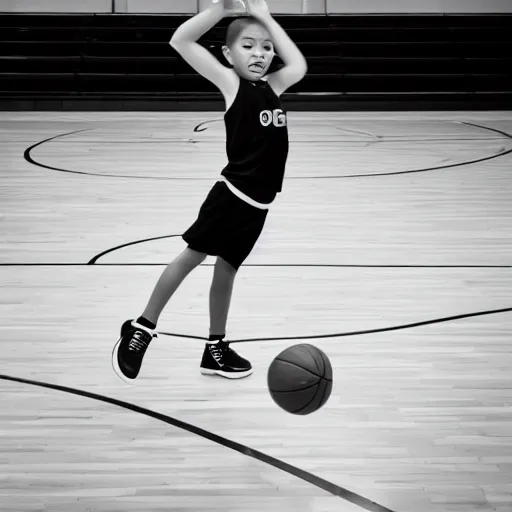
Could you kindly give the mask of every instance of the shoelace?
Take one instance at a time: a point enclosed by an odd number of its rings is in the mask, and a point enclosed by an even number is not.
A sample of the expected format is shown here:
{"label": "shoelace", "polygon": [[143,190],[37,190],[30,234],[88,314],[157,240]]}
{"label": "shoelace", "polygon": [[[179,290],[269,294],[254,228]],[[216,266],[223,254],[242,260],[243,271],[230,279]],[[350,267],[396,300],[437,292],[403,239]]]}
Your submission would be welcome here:
{"label": "shoelace", "polygon": [[129,344],[129,349],[138,353],[144,352],[147,348],[151,340],[144,339],[150,335],[142,331],[139,330],[135,331]]}
{"label": "shoelace", "polygon": [[210,350],[212,355],[217,362],[224,357],[225,359],[233,355],[237,355],[235,351],[230,347],[228,342],[222,342],[221,346],[220,342],[216,344],[213,344]]}
{"label": "shoelace", "polygon": [[222,356],[223,348],[219,348],[218,344],[214,344],[211,348],[211,353],[215,360],[218,361],[222,358]]}

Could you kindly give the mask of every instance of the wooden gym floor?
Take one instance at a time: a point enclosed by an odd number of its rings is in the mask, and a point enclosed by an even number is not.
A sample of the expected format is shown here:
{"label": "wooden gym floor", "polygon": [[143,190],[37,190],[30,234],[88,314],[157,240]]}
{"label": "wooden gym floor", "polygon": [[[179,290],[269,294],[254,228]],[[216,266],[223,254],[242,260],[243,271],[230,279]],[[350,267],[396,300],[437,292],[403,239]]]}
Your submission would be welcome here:
{"label": "wooden gym floor", "polygon": [[[248,380],[232,381],[201,376],[198,368],[208,327],[208,297],[213,257],[195,270],[170,301],[160,320],[159,337],[148,352],[138,385],[126,385],[112,372],[110,356],[121,322],[141,312],[162,270],[185,246],[179,235],[194,221],[201,204],[225,162],[222,113],[8,113],[0,113],[0,308],[2,321],[0,395],[0,509],[4,512],[164,511],[169,512],[361,512],[366,510],[402,512],[510,512],[512,508],[512,112],[388,113],[289,113],[290,154],[285,183],[257,246],[237,276],[228,325],[228,338],[240,341],[234,348],[252,361],[256,371]],[[273,357],[287,346],[302,342],[313,343],[329,355],[334,369],[333,395],[322,410],[304,418],[286,414],[273,404],[266,387],[266,371]]]}

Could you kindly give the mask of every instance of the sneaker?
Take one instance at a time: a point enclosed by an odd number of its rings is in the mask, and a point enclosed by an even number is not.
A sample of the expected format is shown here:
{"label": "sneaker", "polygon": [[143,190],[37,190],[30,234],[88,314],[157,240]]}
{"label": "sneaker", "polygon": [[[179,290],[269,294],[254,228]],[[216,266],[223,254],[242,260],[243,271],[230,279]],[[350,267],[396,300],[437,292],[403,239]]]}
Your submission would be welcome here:
{"label": "sneaker", "polygon": [[203,375],[217,375],[231,379],[236,379],[246,377],[252,374],[253,370],[250,362],[238,355],[234,350],[229,347],[229,342],[223,341],[219,341],[216,343],[207,343],[205,347],[200,367],[200,370]]}
{"label": "sneaker", "polygon": [[154,332],[132,320],[128,320],[122,325],[120,337],[113,350],[112,357],[112,362],[113,368],[117,375],[125,382],[134,382],[139,373],[144,355],[152,339],[158,336]]}

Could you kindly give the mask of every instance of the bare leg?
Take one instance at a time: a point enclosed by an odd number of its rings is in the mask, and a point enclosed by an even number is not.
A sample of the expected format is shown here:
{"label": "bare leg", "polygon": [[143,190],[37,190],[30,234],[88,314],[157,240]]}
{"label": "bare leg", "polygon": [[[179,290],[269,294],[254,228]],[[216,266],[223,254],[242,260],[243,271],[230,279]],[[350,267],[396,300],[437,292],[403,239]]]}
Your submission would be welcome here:
{"label": "bare leg", "polygon": [[226,335],[226,326],[228,314],[232,293],[234,281],[237,271],[236,269],[220,257],[217,258],[214,270],[214,274],[210,290],[210,335]]}
{"label": "bare leg", "polygon": [[187,247],[173,262],[169,264],[162,274],[155,287],[148,303],[142,315],[143,317],[156,325],[158,321],[159,316],[169,300],[189,273],[207,258],[207,254],[195,251]]}

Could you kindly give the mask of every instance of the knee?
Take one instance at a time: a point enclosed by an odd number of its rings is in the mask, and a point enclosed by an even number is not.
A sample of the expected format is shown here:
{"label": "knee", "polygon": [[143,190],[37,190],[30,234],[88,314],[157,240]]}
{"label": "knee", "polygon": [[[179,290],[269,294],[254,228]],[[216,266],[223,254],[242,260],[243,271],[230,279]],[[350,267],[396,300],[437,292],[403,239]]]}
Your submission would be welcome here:
{"label": "knee", "polygon": [[225,260],[222,257],[218,256],[217,259],[216,265],[217,269],[222,271],[224,273],[234,277],[238,270]]}
{"label": "knee", "polygon": [[199,252],[194,250],[190,248],[186,248],[182,255],[184,263],[189,267],[194,268],[203,262],[207,257],[206,253]]}

